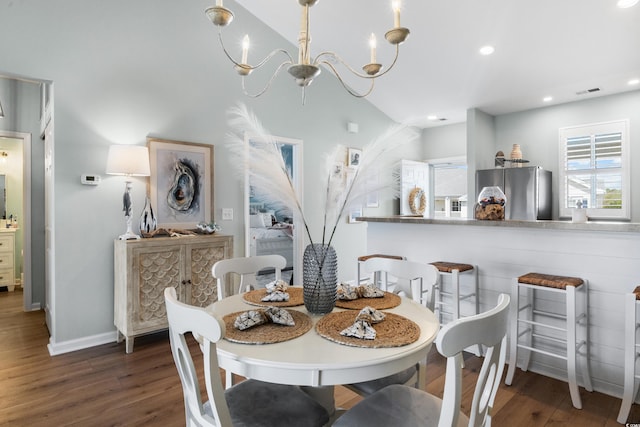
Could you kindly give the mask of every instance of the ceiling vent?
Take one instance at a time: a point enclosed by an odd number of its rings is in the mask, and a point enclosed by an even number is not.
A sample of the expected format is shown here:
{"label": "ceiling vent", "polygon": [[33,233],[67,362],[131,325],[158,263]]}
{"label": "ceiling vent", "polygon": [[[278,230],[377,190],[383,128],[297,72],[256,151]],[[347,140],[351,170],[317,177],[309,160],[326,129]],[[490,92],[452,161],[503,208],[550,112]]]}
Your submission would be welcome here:
{"label": "ceiling vent", "polygon": [[577,95],[582,95],[596,92],[600,91],[600,88],[593,88],[589,89],[576,92]]}

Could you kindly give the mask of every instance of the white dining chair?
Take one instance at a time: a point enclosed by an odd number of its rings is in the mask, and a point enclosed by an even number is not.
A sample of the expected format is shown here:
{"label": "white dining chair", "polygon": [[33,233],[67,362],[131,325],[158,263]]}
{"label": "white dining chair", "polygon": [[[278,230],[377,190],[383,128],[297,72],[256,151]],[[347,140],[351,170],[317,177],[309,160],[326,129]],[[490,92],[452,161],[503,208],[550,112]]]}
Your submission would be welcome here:
{"label": "white dining chair", "polygon": [[[478,427],[491,425],[491,411],[504,369],[506,354],[506,339],[510,297],[506,294],[500,294],[496,307],[486,312],[452,321],[441,329],[436,340],[437,349],[447,360],[443,398],[440,399],[424,391],[401,385],[391,385],[369,396],[344,413],[333,426],[338,427],[375,426],[411,427],[422,426],[453,427],[471,426]],[[469,416],[461,412],[462,378],[462,353],[465,348],[481,343],[487,349],[481,369],[478,375]]]}
{"label": "white dining chair", "polygon": [[[265,255],[250,257],[240,257],[220,260],[215,263],[212,268],[212,274],[217,282],[217,292],[218,300],[257,288],[257,280],[256,276],[258,272],[264,269],[274,269],[275,280],[281,279],[281,271],[286,265],[286,259],[280,255],[275,254],[273,255]],[[227,389],[233,385],[233,374],[230,370],[226,370],[225,377],[225,382]],[[234,283],[238,282],[237,289]]]}
{"label": "white dining chair", "polygon": [[[361,262],[361,269],[371,276],[379,277],[385,290],[408,297],[432,310],[434,306],[434,287],[438,281],[439,274],[437,268],[429,264],[405,260],[382,257],[373,257]],[[400,384],[411,385],[418,388],[424,389],[426,381],[426,359],[403,371],[379,379],[344,385],[349,389],[363,396],[367,396],[391,384]],[[388,284],[393,279],[393,285]]]}
{"label": "white dining chair", "polygon": [[[212,268],[212,275],[217,281],[218,300],[226,297],[226,296],[248,291],[254,289],[258,286],[256,276],[259,271],[266,269],[274,269],[275,277],[276,280],[281,279],[281,270],[286,267],[286,259],[280,255],[274,254],[249,257],[240,257],[220,260],[215,263]],[[237,289],[233,279],[233,275],[239,276]]]}
{"label": "white dining chair", "polygon": [[[287,426],[302,425],[312,427],[324,426],[329,420],[329,415],[323,407],[298,387],[269,383],[248,379],[226,390],[223,389],[215,344],[225,335],[225,323],[205,309],[184,304],[178,301],[174,287],[167,287],[164,292],[168,322],[171,349],[183,388],[186,422],[186,426],[216,426],[220,427],[243,426]],[[203,403],[199,379],[187,341],[186,333],[191,333],[200,337],[203,354],[204,379],[208,401]]]}

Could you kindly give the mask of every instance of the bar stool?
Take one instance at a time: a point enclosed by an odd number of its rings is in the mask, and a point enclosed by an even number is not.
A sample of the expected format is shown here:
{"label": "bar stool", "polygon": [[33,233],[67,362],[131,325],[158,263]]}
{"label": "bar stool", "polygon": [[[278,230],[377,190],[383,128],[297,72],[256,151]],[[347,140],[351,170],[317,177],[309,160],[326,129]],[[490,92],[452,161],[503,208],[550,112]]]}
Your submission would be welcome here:
{"label": "bar stool", "polygon": [[[511,385],[516,368],[518,348],[525,350],[522,370],[526,371],[529,366],[531,352],[536,352],[567,361],[568,382],[573,406],[580,410],[582,406],[576,376],[577,355],[581,354],[584,358],[582,365],[582,374],[585,390],[593,391],[590,374],[588,343],[588,282],[580,278],[534,273],[529,273],[514,279],[512,287],[510,325],[510,347],[509,364],[505,384]],[[556,313],[536,308],[536,291],[565,295],[566,313]],[[536,348],[534,339],[565,345],[564,354],[559,354],[548,348]],[[522,307],[519,300],[521,289],[526,291],[526,304]],[[583,294],[582,303],[579,309],[576,297],[578,290]],[[577,335],[577,325],[582,325],[582,333],[579,341]],[[556,336],[544,335],[545,331],[556,331]],[[524,343],[520,342],[519,337],[527,335]],[[526,326],[520,333],[519,324]],[[548,320],[547,324],[540,320]],[[564,327],[556,326],[563,323]],[[544,332],[538,329],[545,328]],[[563,333],[562,338],[558,332]]]}
{"label": "bar stool", "polygon": [[[356,284],[360,286],[361,281],[369,279],[368,277],[361,277],[361,267],[362,263],[372,258],[380,258],[400,260],[407,260],[404,256],[393,255],[383,254],[371,254],[358,257],[357,280]],[[387,290],[388,282],[388,276],[387,272],[382,272],[382,276],[380,272],[374,272],[373,276],[371,279],[373,284],[380,288],[380,289]]]}
{"label": "bar stool", "polygon": [[[439,273],[439,279],[435,291],[435,311],[438,318],[443,325],[444,323],[443,315],[451,316],[453,321],[465,316],[461,314],[460,302],[472,298],[474,299],[473,313],[468,315],[477,315],[479,312],[479,295],[478,270],[476,266],[470,264],[440,261],[429,263],[438,269]],[[473,279],[472,289],[467,293],[461,292],[460,277],[461,274],[470,275]],[[451,277],[451,289],[445,290],[443,277]],[[479,345],[473,347],[473,353],[478,357],[482,355],[482,347]],[[449,306],[451,310],[450,313],[442,309]],[[445,298],[451,299],[451,303],[445,302]]]}
{"label": "bar stool", "polygon": [[[475,315],[479,313],[478,284],[478,280],[477,269],[474,265],[461,263],[439,261],[430,263],[438,269],[439,273],[439,283],[436,292],[435,299],[436,309],[440,321],[443,322],[442,315],[452,315],[452,320],[456,320],[462,317],[460,307],[460,302],[474,297],[474,312],[469,315]],[[468,274],[473,276],[473,286],[470,292],[466,293],[461,292],[460,281],[460,274]],[[443,284],[443,277],[451,276],[451,290],[445,290]],[[442,311],[442,307],[451,305],[451,312]],[[445,302],[443,297],[451,298],[451,304]]]}
{"label": "bar stool", "polygon": [[636,358],[640,353],[640,341],[638,337],[637,331],[640,327],[637,317],[640,312],[640,286],[637,286],[632,293],[624,295],[625,317],[625,332],[624,339],[625,343],[624,358],[625,362],[624,377],[624,388],[622,401],[617,421],[622,424],[626,423],[631,407],[637,395],[640,384],[640,372],[636,372]]}

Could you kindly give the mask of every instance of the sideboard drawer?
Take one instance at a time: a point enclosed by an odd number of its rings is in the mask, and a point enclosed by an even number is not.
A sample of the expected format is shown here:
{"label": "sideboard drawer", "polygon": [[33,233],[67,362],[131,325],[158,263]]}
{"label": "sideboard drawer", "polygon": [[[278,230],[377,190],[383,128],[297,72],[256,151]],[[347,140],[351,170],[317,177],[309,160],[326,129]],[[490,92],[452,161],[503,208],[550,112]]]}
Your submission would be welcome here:
{"label": "sideboard drawer", "polygon": [[13,270],[12,268],[0,268],[0,286],[10,286],[14,285]]}
{"label": "sideboard drawer", "polygon": [[13,252],[14,248],[14,236],[12,235],[0,235],[0,252],[3,252],[8,251]]}
{"label": "sideboard drawer", "polygon": [[0,252],[0,269],[9,268],[13,268],[14,260],[14,256],[13,252]]}

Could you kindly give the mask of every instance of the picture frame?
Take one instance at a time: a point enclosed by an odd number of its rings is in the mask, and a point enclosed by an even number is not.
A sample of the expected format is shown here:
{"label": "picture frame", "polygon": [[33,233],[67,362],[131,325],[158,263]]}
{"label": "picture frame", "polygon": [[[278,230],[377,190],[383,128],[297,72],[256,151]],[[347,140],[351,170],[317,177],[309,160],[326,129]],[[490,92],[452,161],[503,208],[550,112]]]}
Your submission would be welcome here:
{"label": "picture frame", "polygon": [[363,209],[361,205],[358,206],[356,206],[351,210],[350,210],[348,218],[348,223],[360,223],[360,221],[355,219],[363,216]]}
{"label": "picture frame", "polygon": [[212,214],[214,210],[214,146],[205,144],[171,140],[148,137],[147,142],[150,159],[150,175],[148,189],[151,206],[155,209],[158,227],[170,229],[194,229],[198,223],[209,223],[213,221]]}
{"label": "picture frame", "polygon": [[347,153],[347,166],[351,168],[357,168],[360,164],[360,163],[362,156],[362,150],[354,148],[348,148]]}

